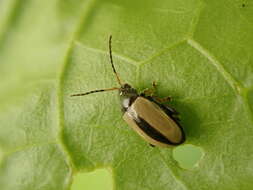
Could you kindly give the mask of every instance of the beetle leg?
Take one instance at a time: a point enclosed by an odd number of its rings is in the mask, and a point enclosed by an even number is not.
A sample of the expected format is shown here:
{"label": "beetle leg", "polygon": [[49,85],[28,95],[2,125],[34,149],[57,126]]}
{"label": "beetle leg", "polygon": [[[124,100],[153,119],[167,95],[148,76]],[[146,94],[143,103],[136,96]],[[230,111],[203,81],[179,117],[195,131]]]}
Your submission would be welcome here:
{"label": "beetle leg", "polygon": [[178,121],[180,121],[179,114],[174,114],[170,117],[174,117],[172,118]]}
{"label": "beetle leg", "polygon": [[153,89],[152,89],[146,88],[148,89],[144,89],[142,93],[141,91],[141,95],[148,96],[152,96],[154,93]]}
{"label": "beetle leg", "polygon": [[[150,95],[151,97],[155,99],[155,101],[156,101],[161,104],[171,101],[171,97],[167,97],[161,98],[153,95],[154,93],[153,93],[151,94]],[[157,82],[153,81],[152,83],[152,87],[153,91],[154,92],[157,90],[157,85],[158,87]]]}
{"label": "beetle leg", "polygon": [[179,112],[178,112],[174,109],[166,105],[162,105],[162,107],[167,114],[168,114],[175,119],[175,120],[180,121],[179,114]]}
{"label": "beetle leg", "polygon": [[179,111],[178,113],[175,109],[168,106],[164,106],[174,115],[179,115]]}
{"label": "beetle leg", "polygon": [[152,97],[154,93],[155,95],[155,93],[157,89],[157,84],[154,80],[152,83],[152,88],[150,88],[144,89],[142,93],[140,94],[143,95],[146,97],[151,96]]}
{"label": "beetle leg", "polygon": [[167,97],[161,98],[156,96],[152,96],[152,98],[156,101],[161,104],[171,101],[171,97]]}
{"label": "beetle leg", "polygon": [[152,144],[148,144],[152,147],[154,147],[156,146]]}
{"label": "beetle leg", "polygon": [[156,81],[153,81],[152,84],[152,88],[156,90],[158,85]]}

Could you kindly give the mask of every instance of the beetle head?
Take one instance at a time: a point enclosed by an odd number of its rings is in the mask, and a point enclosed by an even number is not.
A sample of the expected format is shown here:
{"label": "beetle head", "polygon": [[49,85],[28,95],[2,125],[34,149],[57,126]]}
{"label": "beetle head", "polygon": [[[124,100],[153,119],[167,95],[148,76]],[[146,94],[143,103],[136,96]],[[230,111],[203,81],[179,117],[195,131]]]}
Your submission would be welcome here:
{"label": "beetle head", "polygon": [[123,84],[119,90],[119,93],[120,97],[127,98],[135,97],[139,95],[138,94],[136,90],[137,89],[135,89],[130,85],[126,83],[124,84]]}

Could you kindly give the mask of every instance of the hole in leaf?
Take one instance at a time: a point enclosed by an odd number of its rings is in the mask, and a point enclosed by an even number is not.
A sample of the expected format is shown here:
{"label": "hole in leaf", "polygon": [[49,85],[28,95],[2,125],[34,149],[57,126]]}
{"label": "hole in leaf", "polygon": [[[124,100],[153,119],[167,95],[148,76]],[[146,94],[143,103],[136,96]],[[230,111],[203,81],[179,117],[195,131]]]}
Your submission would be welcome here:
{"label": "hole in leaf", "polygon": [[92,172],[78,173],[74,176],[73,181],[71,188],[71,190],[85,190],[83,189],[92,190],[112,190],[113,188],[112,177],[111,172],[107,169],[98,169]]}
{"label": "hole in leaf", "polygon": [[187,144],[189,145],[185,145],[179,146],[173,149],[173,157],[178,163],[181,168],[187,169],[191,169],[196,166],[197,166],[200,160],[203,156],[204,154],[203,150],[199,147],[193,145]]}

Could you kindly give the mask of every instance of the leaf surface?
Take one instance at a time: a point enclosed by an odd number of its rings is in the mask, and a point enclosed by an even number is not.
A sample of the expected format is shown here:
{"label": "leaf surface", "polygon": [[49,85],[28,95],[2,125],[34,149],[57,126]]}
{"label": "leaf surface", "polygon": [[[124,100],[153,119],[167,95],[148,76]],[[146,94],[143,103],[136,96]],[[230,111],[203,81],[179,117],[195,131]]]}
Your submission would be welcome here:
{"label": "leaf surface", "polygon": [[[73,173],[83,170],[88,171],[101,167],[109,167],[113,170],[114,189],[125,190],[149,190],[192,190],[197,189],[206,190],[247,190],[253,188],[253,150],[252,145],[253,127],[253,54],[253,4],[249,1],[232,0],[210,1],[191,0],[177,1],[120,1],[112,0],[100,1],[96,0],[84,1],[28,1],[22,2],[13,0],[0,3],[4,8],[0,22],[0,77],[1,81],[0,108],[0,147],[3,154],[0,166],[0,186],[4,189],[69,189]],[[70,94],[108,87],[118,86],[108,60],[108,38],[111,33],[113,37],[113,56],[116,68],[122,80],[133,85],[136,89],[141,90],[151,86],[152,81],[158,81],[158,95],[162,97],[170,95],[173,99],[170,104],[181,114],[181,122],[186,132],[187,139],[186,143],[196,145],[203,149],[204,155],[197,167],[191,170],[181,169],[172,157],[172,149],[152,148],[123,122],[117,92],[100,93],[83,97],[70,98]]]}

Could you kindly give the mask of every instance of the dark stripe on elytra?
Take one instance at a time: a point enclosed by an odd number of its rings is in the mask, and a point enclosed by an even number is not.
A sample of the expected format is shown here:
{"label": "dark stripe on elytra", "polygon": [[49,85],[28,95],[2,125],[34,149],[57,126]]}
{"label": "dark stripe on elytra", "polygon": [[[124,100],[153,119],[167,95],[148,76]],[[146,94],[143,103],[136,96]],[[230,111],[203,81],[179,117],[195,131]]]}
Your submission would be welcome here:
{"label": "dark stripe on elytra", "polygon": [[157,130],[154,128],[142,118],[140,117],[138,117],[138,119],[133,118],[139,128],[143,131],[149,136],[153,139],[160,142],[171,145],[176,145],[181,143],[174,143],[169,140],[162,134]]}

